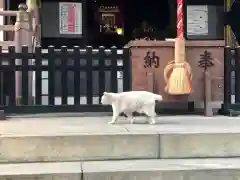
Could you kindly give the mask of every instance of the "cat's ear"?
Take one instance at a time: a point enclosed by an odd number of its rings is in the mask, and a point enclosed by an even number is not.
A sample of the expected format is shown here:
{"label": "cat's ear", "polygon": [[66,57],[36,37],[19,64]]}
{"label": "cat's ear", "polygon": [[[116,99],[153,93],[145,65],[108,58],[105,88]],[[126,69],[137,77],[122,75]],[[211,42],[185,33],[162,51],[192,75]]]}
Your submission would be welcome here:
{"label": "cat's ear", "polygon": [[103,95],[108,95],[110,93],[104,92]]}

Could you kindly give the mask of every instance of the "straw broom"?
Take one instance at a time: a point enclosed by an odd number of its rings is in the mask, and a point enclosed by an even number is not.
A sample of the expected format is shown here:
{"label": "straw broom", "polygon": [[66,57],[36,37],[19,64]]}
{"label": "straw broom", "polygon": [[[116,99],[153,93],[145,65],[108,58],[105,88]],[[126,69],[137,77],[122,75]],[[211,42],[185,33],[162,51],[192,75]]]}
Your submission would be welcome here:
{"label": "straw broom", "polygon": [[168,94],[175,95],[179,95],[188,94],[192,92],[192,77],[191,68],[189,64],[185,61],[185,40],[182,38],[177,38],[175,42],[175,60],[172,61],[168,63],[168,64],[164,70],[164,79],[167,85],[166,84],[165,90]]}
{"label": "straw broom", "polygon": [[168,63],[168,64],[164,70],[164,78],[167,85],[166,84],[165,90],[166,92],[172,95],[179,95],[188,94],[192,92],[192,75],[190,66],[185,60],[185,41],[183,35],[184,35],[183,30],[183,25],[184,27],[183,20],[183,0],[177,0],[177,37],[175,41],[175,60],[172,61]]}

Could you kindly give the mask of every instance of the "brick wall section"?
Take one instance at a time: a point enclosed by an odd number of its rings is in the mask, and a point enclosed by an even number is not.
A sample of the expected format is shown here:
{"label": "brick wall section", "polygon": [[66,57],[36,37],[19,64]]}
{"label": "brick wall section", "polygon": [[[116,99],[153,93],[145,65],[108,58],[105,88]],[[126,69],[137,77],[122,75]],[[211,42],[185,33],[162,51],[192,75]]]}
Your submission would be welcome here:
{"label": "brick wall section", "polygon": [[[179,100],[176,96],[172,96],[167,94],[164,90],[166,84],[163,76],[165,68],[168,62],[174,60],[174,42],[158,41],[138,41],[130,43],[132,55],[132,90],[144,90],[151,91],[157,94],[162,94],[164,101],[174,101]],[[212,58],[216,61],[215,66],[210,69],[210,73],[212,78],[212,101],[223,101],[223,63],[224,41],[188,41],[186,51],[186,61],[188,61],[192,69],[193,79],[193,93],[187,98],[195,101],[203,101],[203,91],[203,69],[198,67],[198,62],[200,59],[200,55],[204,53],[204,51],[210,51]],[[146,55],[147,51],[156,52],[156,54],[159,58],[159,68],[144,68],[144,58]],[[147,76],[147,72],[153,72],[153,83]],[[153,87],[148,87],[152,85],[150,84],[154,84]]]}

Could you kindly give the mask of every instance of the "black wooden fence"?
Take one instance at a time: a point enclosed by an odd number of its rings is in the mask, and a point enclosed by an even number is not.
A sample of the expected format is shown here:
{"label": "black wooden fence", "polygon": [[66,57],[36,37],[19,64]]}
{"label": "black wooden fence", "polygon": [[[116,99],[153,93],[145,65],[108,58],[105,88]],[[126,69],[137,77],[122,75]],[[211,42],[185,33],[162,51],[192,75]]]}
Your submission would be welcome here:
{"label": "black wooden fence", "polygon": [[224,101],[220,110],[220,113],[226,115],[231,115],[229,116],[236,115],[240,115],[240,47],[234,48],[228,47],[227,45],[224,50]]}
{"label": "black wooden fence", "polygon": [[[129,49],[124,47],[119,54],[116,46],[106,51],[104,47],[100,47],[97,51],[92,49],[92,47],[86,47],[86,49],[80,49],[80,47],[74,47],[71,51],[64,46],[59,51],[50,46],[47,53],[43,53],[42,47],[37,47],[35,53],[29,53],[27,47],[23,47],[21,53],[16,53],[14,47],[9,47],[8,52],[4,53],[0,48],[0,108],[7,113],[36,113],[59,112],[96,112],[111,111],[110,107],[101,106],[100,99],[104,91],[118,92],[121,85],[123,91],[131,90],[131,67]],[[20,78],[21,90],[19,97],[16,96],[16,72],[20,72]],[[73,99],[73,103],[69,105],[68,100],[69,96]],[[56,104],[56,97],[61,99],[61,104]],[[43,102],[44,96],[47,103]],[[48,91],[47,95],[42,91]],[[94,102],[94,98],[97,98],[97,102]],[[82,103],[84,97],[86,102]],[[16,62],[20,59],[21,63]],[[33,95],[30,95],[32,90]],[[45,77],[45,83],[43,82]]]}

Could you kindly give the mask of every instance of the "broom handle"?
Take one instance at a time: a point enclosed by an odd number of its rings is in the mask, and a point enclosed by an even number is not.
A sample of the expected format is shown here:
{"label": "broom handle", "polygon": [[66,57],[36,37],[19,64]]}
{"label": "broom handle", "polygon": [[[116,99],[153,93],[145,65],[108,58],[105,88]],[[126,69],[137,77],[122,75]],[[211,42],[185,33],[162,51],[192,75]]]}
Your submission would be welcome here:
{"label": "broom handle", "polygon": [[211,101],[211,78],[209,72],[205,71],[204,74],[204,115],[208,117],[212,117],[213,115],[213,111]]}

